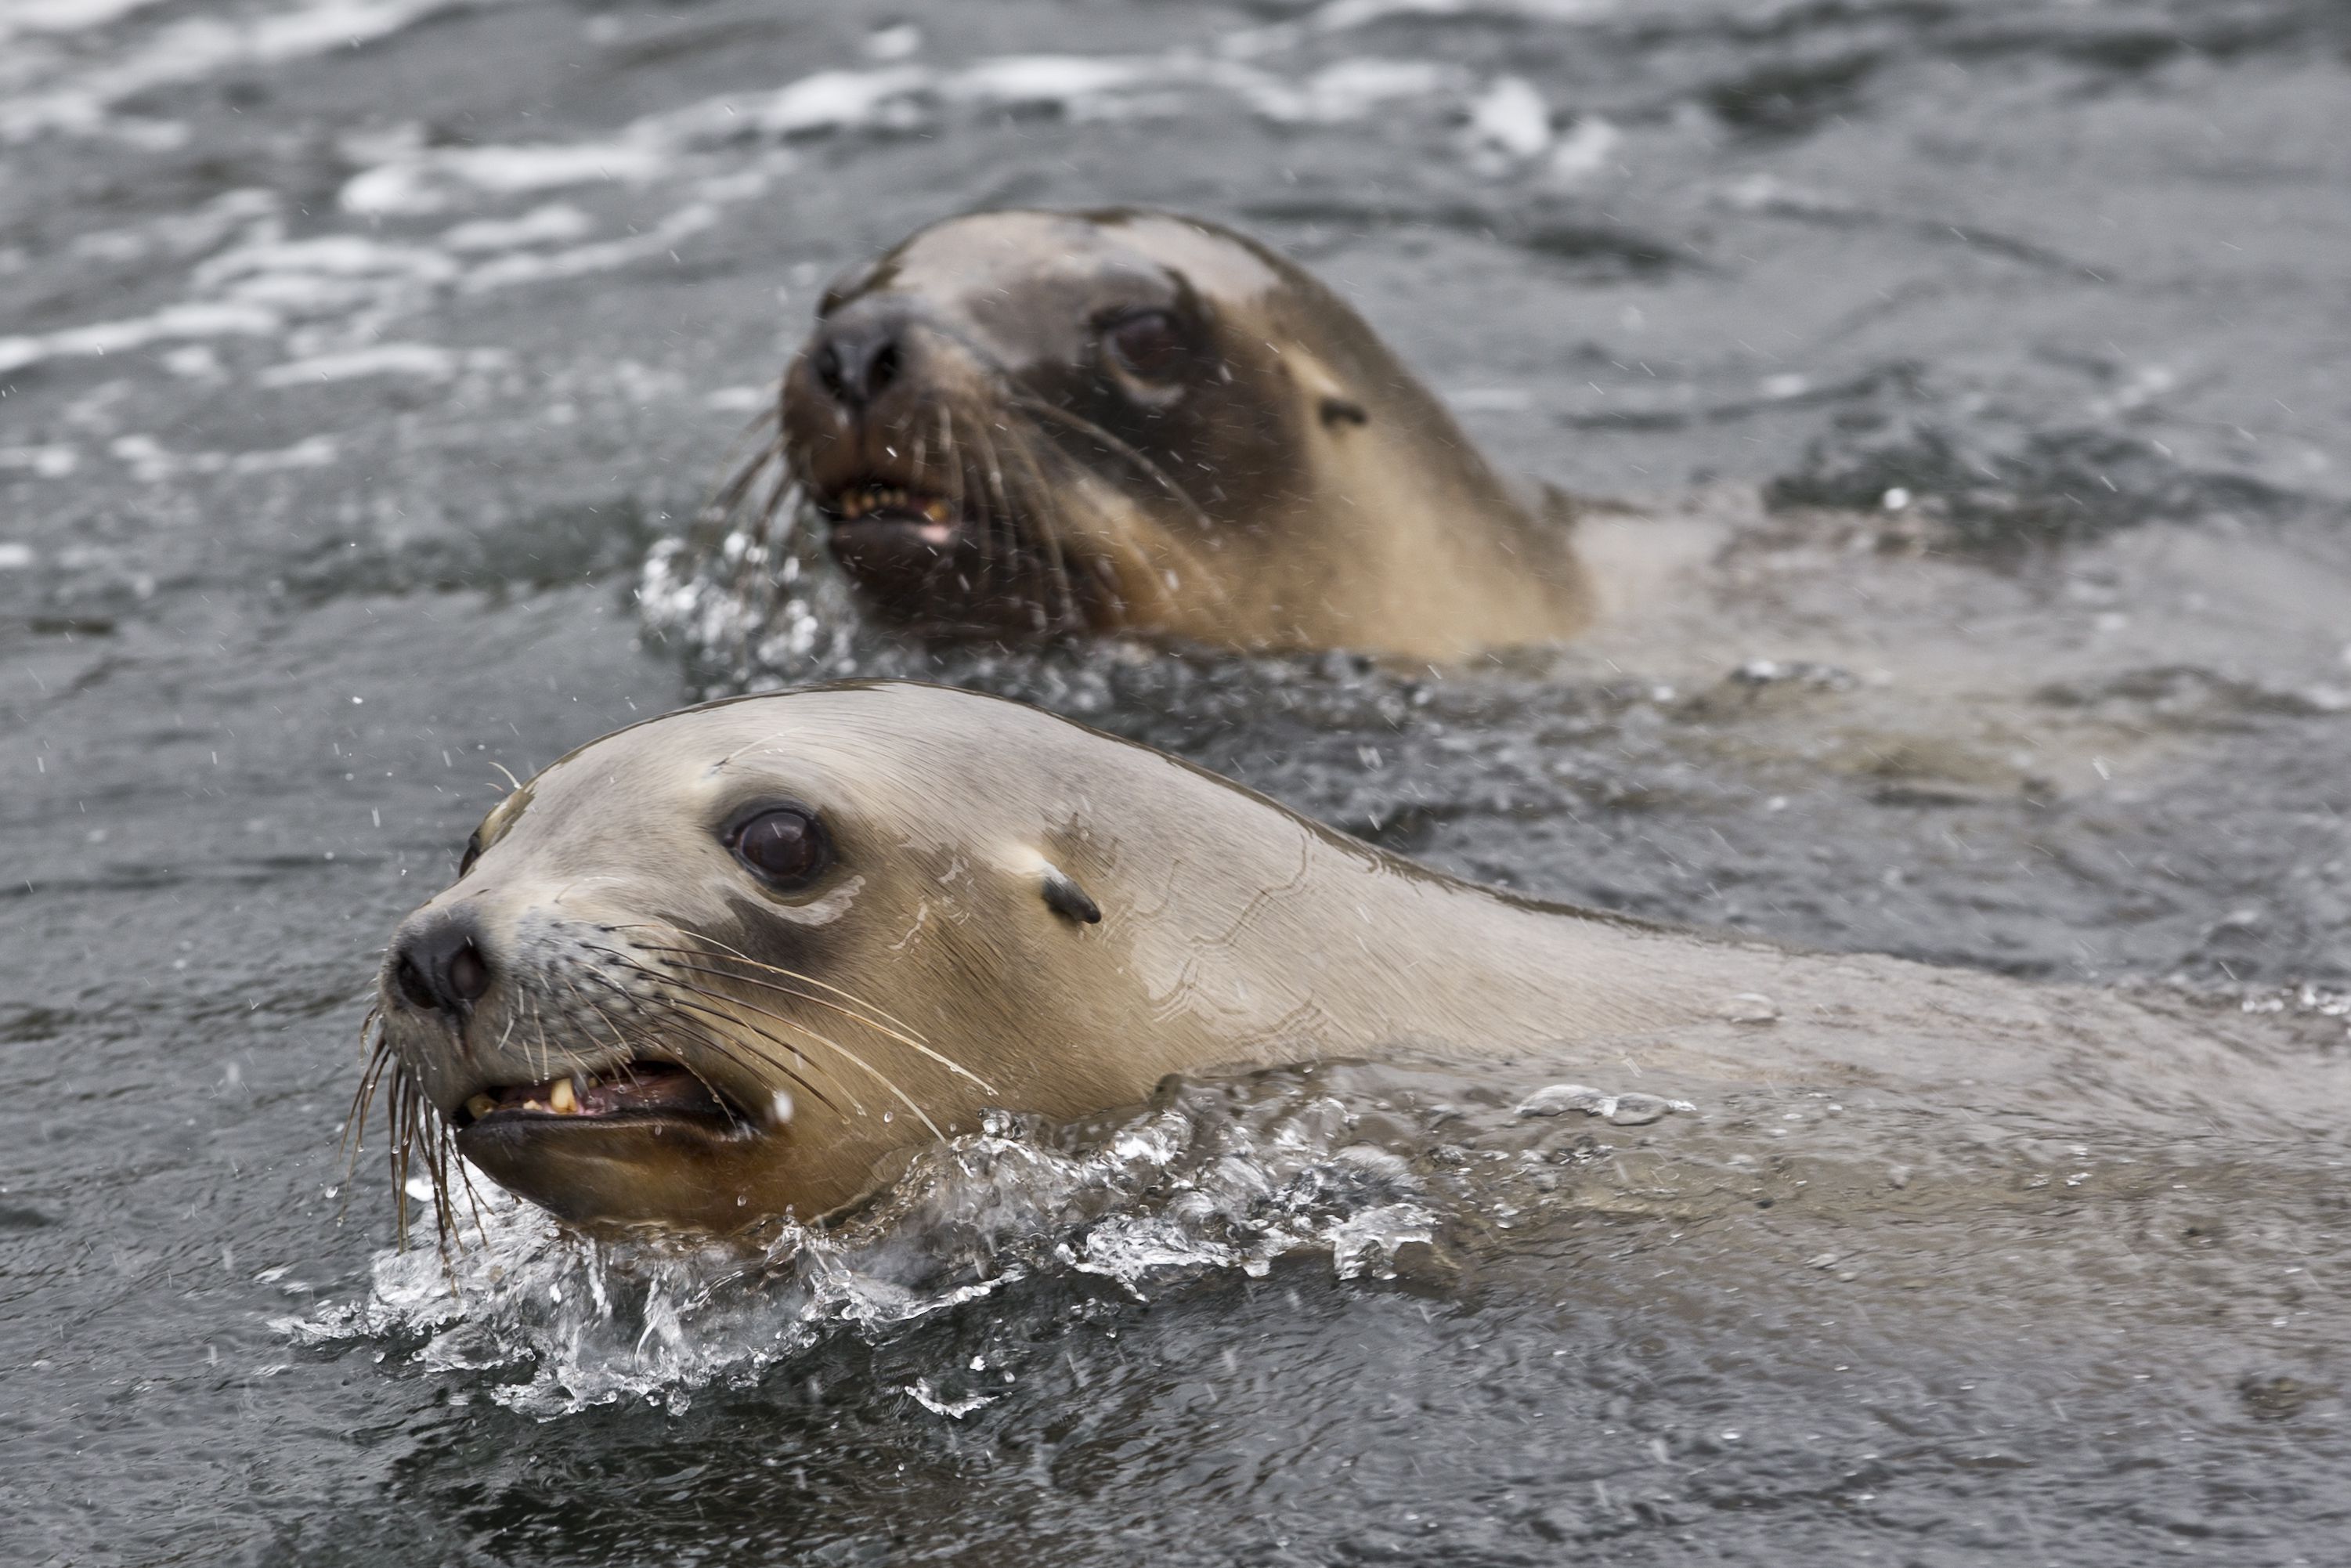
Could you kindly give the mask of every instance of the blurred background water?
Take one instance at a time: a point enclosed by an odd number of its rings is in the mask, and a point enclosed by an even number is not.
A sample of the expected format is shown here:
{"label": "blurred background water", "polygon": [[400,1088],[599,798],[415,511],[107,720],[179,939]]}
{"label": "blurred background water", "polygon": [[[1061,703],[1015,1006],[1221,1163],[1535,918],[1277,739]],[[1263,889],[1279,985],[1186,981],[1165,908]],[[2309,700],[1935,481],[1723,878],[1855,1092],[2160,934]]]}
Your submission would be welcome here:
{"label": "blurred background water", "polygon": [[[343,1222],[335,1140],[381,935],[453,870],[453,850],[504,783],[605,728],[763,672],[639,632],[640,564],[709,494],[834,270],[938,216],[984,204],[1164,204],[1238,224],[1301,258],[1349,297],[1502,460],[1579,489],[1744,518],[1674,634],[1545,665],[1401,684],[1354,669],[1155,668],[1061,697],[1386,843],[1531,891],[1782,937],[2069,978],[2179,979],[2340,1029],[2351,546],[2346,546],[2351,20],[2325,1],[1384,0],[830,5],[17,0],[0,10],[0,1540],[10,1561],[1450,1562],[1775,1560],[2325,1563],[2342,1552],[2331,1149],[2274,1151],[2055,1210],[1940,1199],[1909,1222],[2034,1260],[2027,1272],[1836,1268],[1838,1215],[1688,1220],[1593,1204],[1574,1143],[1540,1151],[1550,1187],[1460,1177],[1479,1140],[1414,1127],[1389,1171],[1295,1079],[1190,1090],[1120,1163],[1008,1127],[1044,1176],[931,1172],[903,1231],[839,1258],[781,1240],[774,1304],[728,1316],[732,1274],[696,1258],[599,1259],[515,1216],[489,1261],[573,1301],[481,1288],[474,1352],[418,1305],[371,1179]],[[706,1294],[670,1360],[565,1394],[649,1308],[648,1279]],[[1260,1176],[1190,1204],[1210,1148]],[[1420,1229],[1450,1240],[1445,1267],[1395,1262]]]}

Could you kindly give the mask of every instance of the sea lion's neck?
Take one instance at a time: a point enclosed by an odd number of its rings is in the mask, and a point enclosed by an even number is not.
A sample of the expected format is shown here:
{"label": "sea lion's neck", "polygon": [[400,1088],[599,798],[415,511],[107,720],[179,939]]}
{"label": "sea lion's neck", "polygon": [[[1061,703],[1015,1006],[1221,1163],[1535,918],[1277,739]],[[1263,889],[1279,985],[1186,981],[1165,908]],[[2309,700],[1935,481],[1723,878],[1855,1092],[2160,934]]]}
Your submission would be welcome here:
{"label": "sea lion's neck", "polygon": [[1292,620],[1298,642],[1310,645],[1372,648],[1408,658],[1456,661],[1488,648],[1562,642],[1586,629],[1594,603],[1590,580],[1574,550],[1573,510],[1556,491],[1505,484],[1473,447],[1416,444],[1369,430],[1351,433],[1352,451],[1321,450],[1311,507],[1281,532],[1285,549],[1262,580],[1281,601],[1273,621]]}
{"label": "sea lion's neck", "polygon": [[1715,941],[1599,914],[1535,904],[1411,870],[1403,876],[1387,954],[1365,950],[1353,993],[1367,1005],[1355,1025],[1365,1037],[1402,1031],[1431,1042],[1487,1051],[1646,1033],[1723,1012],[1732,998],[1762,984],[1787,958],[1776,949]]}
{"label": "sea lion's neck", "polygon": [[1269,843],[1253,875],[1186,879],[1174,902],[1189,906],[1136,934],[1135,975],[1151,1017],[1183,1020],[1186,1054],[1277,1060],[1371,1052],[1405,1044],[1484,1054],[1644,1034],[1723,1013],[1738,996],[1771,984],[1790,958],[1774,947],[1706,939],[1621,919],[1525,902],[1427,871],[1293,820]]}

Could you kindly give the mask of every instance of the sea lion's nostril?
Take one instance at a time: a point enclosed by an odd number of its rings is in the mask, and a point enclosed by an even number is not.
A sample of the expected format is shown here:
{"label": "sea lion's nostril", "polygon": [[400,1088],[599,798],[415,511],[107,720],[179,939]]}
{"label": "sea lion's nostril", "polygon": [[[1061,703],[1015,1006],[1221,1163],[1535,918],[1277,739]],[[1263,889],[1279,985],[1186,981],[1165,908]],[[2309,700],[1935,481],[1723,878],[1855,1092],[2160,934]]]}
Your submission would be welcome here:
{"label": "sea lion's nostril", "polygon": [[869,398],[879,394],[895,381],[900,368],[900,352],[894,339],[883,342],[872,351],[866,367],[865,390]]}
{"label": "sea lion's nostril", "polygon": [[846,380],[840,346],[829,340],[817,350],[814,361],[814,373],[820,384],[828,394],[838,401],[846,401]]}
{"label": "sea lion's nostril", "polygon": [[450,957],[448,970],[449,987],[457,996],[469,1002],[479,998],[487,989],[490,978],[488,966],[478,949],[469,940]]}
{"label": "sea lion's nostril", "polygon": [[403,996],[417,1008],[430,1009],[437,1005],[428,977],[412,956],[403,953],[395,965],[394,972],[395,981]]}
{"label": "sea lion's nostril", "polygon": [[820,329],[821,338],[813,351],[810,370],[820,389],[836,403],[851,411],[864,409],[898,380],[904,367],[901,337],[904,322],[897,317],[863,314],[853,319],[831,322]]}
{"label": "sea lion's nostril", "polygon": [[461,1014],[487,991],[493,977],[490,960],[476,940],[473,923],[461,916],[444,916],[403,935],[397,946],[392,967],[392,982],[403,998],[417,1009]]}

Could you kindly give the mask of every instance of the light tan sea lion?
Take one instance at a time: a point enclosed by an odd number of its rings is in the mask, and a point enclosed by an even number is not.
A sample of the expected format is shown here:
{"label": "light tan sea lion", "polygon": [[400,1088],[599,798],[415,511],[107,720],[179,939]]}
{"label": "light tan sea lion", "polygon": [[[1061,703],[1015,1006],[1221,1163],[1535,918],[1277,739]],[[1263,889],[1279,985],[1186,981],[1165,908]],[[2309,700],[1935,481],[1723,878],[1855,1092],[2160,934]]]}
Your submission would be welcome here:
{"label": "light tan sea lion", "polygon": [[1573,506],[1560,493],[1505,483],[1452,419],[1347,305],[1303,269],[1253,241],[1208,223],[1157,213],[1003,211],[955,218],[926,227],[831,287],[781,387],[781,452],[869,614],[918,636],[1021,643],[1072,632],[1113,632],[1243,650],[1353,649],[1436,659],[1571,636],[1589,620],[1592,596],[1570,540]]}
{"label": "light tan sea lion", "polygon": [[2196,1136],[2298,1134],[2339,1124],[2351,1071],[2343,1052],[2306,1053],[2276,1019],[1869,957],[1795,954],[1528,900],[1458,881],[1350,840],[1180,760],[1006,701],[929,685],[863,683],[712,703],[617,732],[553,764],[489,813],[455,883],[399,926],[380,977],[381,1032],[371,1091],[387,1071],[396,1134],[444,1169],[451,1147],[516,1192],[567,1218],[724,1228],[789,1210],[813,1218],[860,1196],[895,1151],[974,1127],[989,1106],[1069,1119],[1143,1100],[1165,1074],[1400,1051],[1491,1062],[1534,1056],[1650,1092],[1718,1101],[1766,1082],[1874,1097],[1908,1160],[1956,1130],[2189,1127]]}

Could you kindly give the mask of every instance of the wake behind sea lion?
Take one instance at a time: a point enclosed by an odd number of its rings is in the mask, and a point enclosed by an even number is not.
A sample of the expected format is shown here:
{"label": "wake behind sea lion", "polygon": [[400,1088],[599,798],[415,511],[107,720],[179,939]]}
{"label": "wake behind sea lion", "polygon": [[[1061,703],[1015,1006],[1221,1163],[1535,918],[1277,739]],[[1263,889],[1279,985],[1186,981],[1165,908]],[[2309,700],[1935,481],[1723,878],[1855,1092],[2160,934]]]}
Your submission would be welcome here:
{"label": "wake behind sea lion", "polygon": [[[1505,482],[1451,418],[1348,306],[1302,268],[1247,237],[1202,221],[1154,212],[1004,212],[954,218],[920,231],[827,291],[813,331],[782,380],[778,449],[866,615],[911,636],[1023,643],[1078,632],[1117,633],[1241,650],[1357,649],[1435,659],[1572,636],[1589,619],[1592,595],[1570,539],[1573,506],[1558,492]],[[731,570],[755,574],[775,564],[747,557]]]}
{"label": "wake behind sea lion", "polygon": [[1011,703],[938,687],[862,683],[709,704],[617,732],[553,764],[491,812],[469,846],[459,881],[401,925],[381,976],[381,1037],[370,1088],[387,1071],[396,1132],[442,1167],[451,1148],[513,1190],[567,1218],[727,1228],[789,1210],[814,1217],[860,1196],[895,1152],[970,1129],[994,1106],[1067,1119],[1141,1101],[1165,1074],[1343,1057],[1430,1053],[1468,1062],[1566,1061],[1658,1093],[1711,1101],[1761,1083],[1870,1092],[1918,1150],[2001,1125],[2052,1137],[2068,1128],[2294,1135],[2340,1121],[2344,1062],[2304,1054],[2278,1022],[1865,956],[1806,955],[1530,901],[1447,877],[1333,832],[1182,761]]}

